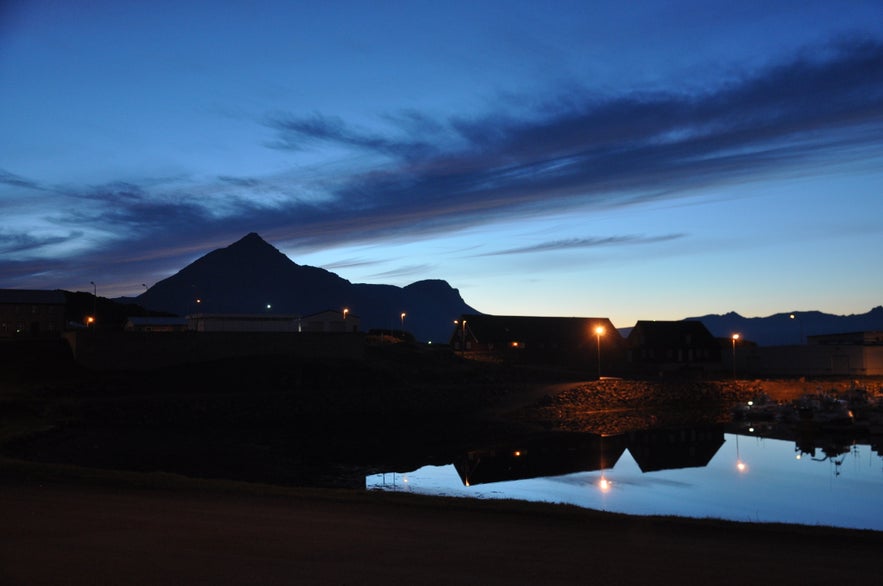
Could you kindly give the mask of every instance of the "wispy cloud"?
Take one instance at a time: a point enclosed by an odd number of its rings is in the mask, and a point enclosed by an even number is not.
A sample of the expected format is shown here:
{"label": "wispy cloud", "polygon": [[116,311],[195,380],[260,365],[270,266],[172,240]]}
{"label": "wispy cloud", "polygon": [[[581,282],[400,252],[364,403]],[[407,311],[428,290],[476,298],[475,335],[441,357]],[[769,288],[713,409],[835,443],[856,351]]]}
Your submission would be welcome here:
{"label": "wispy cloud", "polygon": [[491,256],[521,254],[538,253],[574,249],[580,249],[619,245],[630,245],[651,244],[683,238],[685,234],[672,234],[650,237],[633,235],[598,238],[573,238],[543,242],[531,245],[506,249],[483,254],[478,256]]}
{"label": "wispy cloud", "polygon": [[0,232],[0,254],[10,254],[34,251],[47,246],[51,246],[61,244],[79,239],[83,236],[83,231],[73,231],[65,235],[39,236],[17,232],[11,233],[6,233]]}
{"label": "wispy cloud", "polygon": [[373,274],[367,277],[372,280],[380,280],[393,278],[406,277],[414,275],[431,273],[433,268],[432,264],[418,264],[414,265],[409,265],[400,267],[386,271]]}
{"label": "wispy cloud", "polygon": [[17,175],[3,169],[0,169],[0,184],[10,185],[8,186],[37,190],[44,190],[43,186],[36,182]]}
{"label": "wispy cloud", "polygon": [[[879,149],[883,138],[883,45],[868,40],[829,46],[702,93],[666,92],[629,94],[605,98],[561,99],[559,108],[543,107],[535,118],[519,119],[500,114],[443,121],[434,127],[457,135],[444,143],[461,146],[429,155],[417,142],[366,137],[350,130],[339,120],[288,121],[283,127],[288,131],[388,154],[402,153],[398,164],[353,176],[334,192],[334,204],[307,216],[300,226],[304,240],[337,241],[342,237],[368,239],[401,232],[424,233],[578,204],[627,205],[638,199],[677,197],[698,186],[737,182],[765,173],[825,159],[833,162],[854,149]],[[362,230],[345,236],[334,229],[357,216]]]}
{"label": "wispy cloud", "polygon": [[424,134],[427,128],[436,128],[435,124],[425,117],[411,112],[390,118],[412,132],[414,137],[412,140],[402,140],[376,133],[352,128],[338,117],[326,116],[316,113],[309,117],[297,117],[286,114],[275,114],[269,117],[266,124],[277,131],[278,140],[269,144],[272,148],[300,150],[316,143],[326,142],[375,151],[385,154],[407,159],[422,158],[434,152],[435,147],[417,137]]}
{"label": "wispy cloud", "polygon": [[[206,184],[119,182],[89,188],[52,189],[52,198],[75,203],[45,212],[71,238],[85,229],[115,235],[100,252],[91,251],[86,264],[69,270],[144,271],[178,268],[208,248],[226,245],[253,230],[295,249],[394,239],[412,240],[491,222],[555,212],[579,205],[581,209],[629,205],[650,199],[675,199],[702,186],[742,182],[767,173],[806,168],[814,172],[822,164],[854,159],[858,151],[881,153],[883,134],[883,43],[858,39],[814,48],[775,66],[734,77],[728,82],[699,92],[680,88],[652,93],[636,92],[605,96],[568,85],[562,96],[537,108],[532,115],[499,112],[440,117],[410,110],[382,115],[380,129],[358,128],[333,115],[316,114],[306,118],[277,112],[259,122],[275,131],[275,149],[333,146],[380,155],[383,162],[367,173],[363,167],[348,173],[336,164],[331,174],[310,168],[310,186],[305,188],[299,169],[274,177],[215,175]],[[569,248],[649,243],[683,236],[673,234],[653,237],[629,236],[552,241],[499,251],[491,254],[524,254]],[[10,254],[57,242],[8,234],[0,239],[0,250]],[[9,191],[44,189],[39,182],[0,169],[0,183]],[[132,251],[160,250],[149,263],[134,269],[130,262]],[[375,275],[380,279],[427,271],[422,264]],[[0,259],[0,275],[19,274],[14,258]],[[322,189],[322,198],[307,192]]]}

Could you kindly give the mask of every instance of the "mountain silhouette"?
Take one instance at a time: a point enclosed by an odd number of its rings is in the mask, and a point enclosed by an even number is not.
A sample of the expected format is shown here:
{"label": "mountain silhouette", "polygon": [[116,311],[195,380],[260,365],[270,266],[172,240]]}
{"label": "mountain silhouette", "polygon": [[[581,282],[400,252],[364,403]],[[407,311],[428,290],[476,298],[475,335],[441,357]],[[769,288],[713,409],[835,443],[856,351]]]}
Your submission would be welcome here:
{"label": "mountain silhouette", "polygon": [[308,315],[326,310],[341,310],[345,307],[360,318],[362,330],[377,328],[401,329],[401,313],[406,313],[404,328],[421,341],[447,341],[452,329],[452,321],[464,313],[478,313],[465,303],[458,291],[442,280],[419,281],[403,288],[390,285],[354,284],[325,269],[297,264],[254,232],[234,243],[208,253],[170,277],[159,282],[136,298],[137,303],[146,308],[183,315],[196,312],[215,313],[266,313]]}
{"label": "mountain silhouette", "polygon": [[865,331],[883,331],[883,306],[878,306],[863,314],[855,314],[843,316],[823,313],[818,311],[800,311],[776,314],[765,317],[746,318],[734,312],[718,315],[713,314],[688,319],[701,321],[715,337],[728,338],[734,333],[739,333],[742,338],[762,346],[791,345],[805,343],[807,336]]}

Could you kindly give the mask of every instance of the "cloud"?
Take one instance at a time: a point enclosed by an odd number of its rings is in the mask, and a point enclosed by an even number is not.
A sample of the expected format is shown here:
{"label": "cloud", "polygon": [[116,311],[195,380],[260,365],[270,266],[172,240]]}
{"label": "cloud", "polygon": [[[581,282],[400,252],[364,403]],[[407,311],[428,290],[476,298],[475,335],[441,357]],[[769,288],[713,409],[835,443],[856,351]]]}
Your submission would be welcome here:
{"label": "cloud", "polygon": [[323,268],[330,270],[335,270],[345,268],[349,268],[371,266],[379,264],[385,261],[362,259],[364,258],[351,258],[347,259],[342,259],[329,264],[323,265]]}
{"label": "cloud", "polygon": [[649,237],[641,236],[617,236],[601,238],[573,238],[544,242],[532,245],[507,249],[483,254],[478,256],[491,256],[536,253],[574,249],[594,248],[603,246],[651,244],[683,238],[685,234],[671,234],[660,236]]}
{"label": "cloud", "polygon": [[368,276],[368,280],[379,280],[410,276],[417,274],[424,274],[431,273],[434,267],[430,264],[417,264],[399,267],[391,270],[373,274]]}
{"label": "cloud", "polygon": [[17,233],[0,233],[0,254],[12,254],[35,251],[47,246],[52,246],[67,243],[81,238],[83,235],[83,231],[73,231],[65,235],[58,235],[39,237],[31,234]]}
{"label": "cloud", "polygon": [[[439,143],[459,147],[433,151],[417,140],[394,140],[350,130],[342,120],[317,117],[279,122],[279,128],[285,132],[400,157],[388,166],[352,176],[333,192],[334,201],[301,217],[299,228],[303,242],[339,242],[341,238],[354,239],[386,238],[407,233],[419,235],[515,216],[543,213],[576,205],[626,205],[649,199],[675,198],[696,187],[742,181],[803,164],[817,166],[820,161],[835,162],[855,150],[880,149],[883,134],[883,45],[868,40],[826,46],[819,50],[696,94],[678,91],[626,94],[602,99],[587,92],[584,99],[572,96],[540,109],[534,118],[517,118],[498,113],[482,117],[459,117],[432,125],[437,136],[448,132]],[[347,231],[346,226],[358,219],[360,231]]]}
{"label": "cloud", "polygon": [[[369,150],[406,159],[415,159],[427,156],[436,150],[430,144],[422,140],[401,141],[384,135],[351,128],[340,118],[321,115],[317,113],[309,117],[297,117],[287,114],[276,114],[268,118],[266,124],[277,131],[278,139],[268,146],[279,149],[301,150],[314,143],[334,143],[345,146]],[[390,118],[413,131],[418,129],[422,132],[434,125],[429,119],[412,112]]]}
{"label": "cloud", "polygon": [[218,180],[238,187],[254,188],[262,185],[262,181],[255,178],[242,178],[230,176],[225,176],[218,176]]}
{"label": "cloud", "polygon": [[42,190],[45,188],[36,182],[27,179],[14,174],[3,169],[0,169],[0,183],[14,187],[18,187],[36,190]]}
{"label": "cloud", "polygon": [[[92,251],[69,269],[68,278],[97,279],[96,272],[139,272],[138,283],[156,280],[147,275],[179,268],[213,247],[224,246],[253,230],[293,251],[351,243],[400,239],[404,242],[491,222],[542,215],[569,209],[624,206],[650,200],[673,199],[702,187],[747,181],[765,174],[804,169],[815,172],[825,164],[858,159],[868,153],[882,154],[883,130],[883,44],[863,39],[816,47],[782,63],[738,76],[700,91],[685,88],[604,96],[569,84],[560,96],[526,114],[522,104],[515,113],[462,114],[445,118],[411,110],[381,115],[378,128],[356,128],[339,117],[317,114],[305,118],[277,112],[260,122],[276,132],[274,148],[287,149],[337,147],[381,156],[374,169],[345,169],[344,164],[293,169],[272,177],[213,176],[209,182],[178,178],[170,182],[119,181],[88,188],[52,188],[52,210],[43,213],[72,238],[83,232],[107,234],[99,251]],[[603,245],[632,244],[682,237],[675,234],[655,237],[630,236],[553,241],[500,251],[494,254],[518,254]],[[9,255],[59,242],[7,235],[0,244]],[[0,169],[0,184],[16,189],[44,189],[36,182]],[[0,275],[19,274],[15,258],[0,259]],[[414,266],[376,275],[380,278],[426,271],[426,266]]]}

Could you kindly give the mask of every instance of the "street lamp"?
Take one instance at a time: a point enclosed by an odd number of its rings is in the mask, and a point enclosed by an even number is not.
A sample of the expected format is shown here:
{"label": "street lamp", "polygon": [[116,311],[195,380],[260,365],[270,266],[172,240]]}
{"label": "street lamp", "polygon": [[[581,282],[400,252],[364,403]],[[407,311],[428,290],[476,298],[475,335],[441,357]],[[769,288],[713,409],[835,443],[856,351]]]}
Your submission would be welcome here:
{"label": "street lamp", "polygon": [[605,332],[605,328],[602,326],[597,326],[595,329],[597,340],[597,353],[598,375],[598,379],[601,380],[601,343],[600,341],[601,337]]}
{"label": "street lamp", "polygon": [[731,338],[732,342],[732,357],[733,379],[737,378],[736,377],[736,343],[740,338],[740,333],[734,333]]}
{"label": "street lamp", "polygon": [[801,321],[796,313],[791,313],[789,316],[790,319],[795,320],[798,322],[800,330],[800,334],[799,343],[803,345],[804,335],[803,326]]}
{"label": "street lamp", "polygon": [[401,323],[401,328],[403,334],[404,332],[404,320],[406,316],[406,313],[404,312],[403,311],[400,315]]}
{"label": "street lamp", "polygon": [[94,281],[90,281],[90,283],[93,287],[93,313],[92,311],[93,322],[94,324],[94,319],[97,315],[97,286]]}
{"label": "street lamp", "polygon": [[[461,352],[465,355],[465,346],[466,326],[467,322],[464,318],[462,321],[462,326],[460,329]],[[459,326],[460,324],[459,320],[454,320],[453,323]]]}

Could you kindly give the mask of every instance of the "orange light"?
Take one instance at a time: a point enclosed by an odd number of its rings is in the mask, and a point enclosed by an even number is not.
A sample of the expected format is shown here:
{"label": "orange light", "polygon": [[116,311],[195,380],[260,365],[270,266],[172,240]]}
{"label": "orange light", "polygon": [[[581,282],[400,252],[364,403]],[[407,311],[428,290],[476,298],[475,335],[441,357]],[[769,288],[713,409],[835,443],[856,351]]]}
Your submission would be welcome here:
{"label": "orange light", "polygon": [[608,492],[611,488],[612,484],[613,483],[609,481],[602,475],[601,479],[599,480],[598,485],[599,489],[603,492]]}
{"label": "orange light", "polygon": [[92,316],[87,316],[85,319],[86,324],[92,325],[95,322],[95,318]]}
{"label": "orange light", "polygon": [[515,341],[514,341],[510,343],[513,348],[517,348],[519,346],[519,342]]}
{"label": "orange light", "polygon": [[735,341],[741,338],[739,333],[735,333],[732,335],[732,339]]}
{"label": "orange light", "polygon": [[602,326],[597,326],[595,329],[595,333],[599,336],[604,334],[605,332],[605,328]]}

